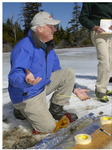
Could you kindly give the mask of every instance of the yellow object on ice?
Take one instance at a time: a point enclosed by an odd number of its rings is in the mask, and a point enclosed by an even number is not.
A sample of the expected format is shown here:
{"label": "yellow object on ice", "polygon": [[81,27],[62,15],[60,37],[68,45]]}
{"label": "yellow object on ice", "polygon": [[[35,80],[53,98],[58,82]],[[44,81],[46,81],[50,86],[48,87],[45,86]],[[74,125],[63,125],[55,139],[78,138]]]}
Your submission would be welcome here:
{"label": "yellow object on ice", "polygon": [[108,116],[102,116],[100,119],[101,126],[102,125],[107,124],[111,124],[112,122],[112,117]]}
{"label": "yellow object on ice", "polygon": [[88,139],[88,136],[84,135],[81,135],[77,137],[79,138],[77,139],[84,140]]}
{"label": "yellow object on ice", "polygon": [[91,136],[87,134],[79,134],[75,136],[75,140],[76,144],[80,144],[85,145],[91,143]]}
{"label": "yellow object on ice", "polygon": [[111,117],[106,117],[108,116],[104,117],[103,116],[103,120],[111,120]]}

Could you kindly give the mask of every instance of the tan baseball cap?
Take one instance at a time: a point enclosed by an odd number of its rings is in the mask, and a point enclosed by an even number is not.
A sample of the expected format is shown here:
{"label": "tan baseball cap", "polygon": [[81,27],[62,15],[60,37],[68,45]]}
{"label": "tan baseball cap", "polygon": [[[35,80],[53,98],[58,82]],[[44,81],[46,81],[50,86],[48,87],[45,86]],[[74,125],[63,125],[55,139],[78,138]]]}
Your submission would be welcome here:
{"label": "tan baseball cap", "polygon": [[31,22],[31,26],[33,27],[34,26],[40,26],[48,24],[51,25],[56,25],[60,23],[60,20],[56,20],[52,18],[52,16],[48,13],[44,11],[37,13],[33,18]]}

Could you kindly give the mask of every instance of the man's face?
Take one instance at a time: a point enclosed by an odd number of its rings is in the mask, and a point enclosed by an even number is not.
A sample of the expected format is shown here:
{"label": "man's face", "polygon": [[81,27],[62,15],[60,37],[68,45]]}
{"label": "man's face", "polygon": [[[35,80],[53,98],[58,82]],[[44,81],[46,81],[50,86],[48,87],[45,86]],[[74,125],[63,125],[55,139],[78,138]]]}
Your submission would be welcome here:
{"label": "man's face", "polygon": [[46,25],[42,27],[41,37],[43,42],[44,42],[44,43],[49,41],[53,39],[54,32],[56,32],[56,28],[52,25]]}

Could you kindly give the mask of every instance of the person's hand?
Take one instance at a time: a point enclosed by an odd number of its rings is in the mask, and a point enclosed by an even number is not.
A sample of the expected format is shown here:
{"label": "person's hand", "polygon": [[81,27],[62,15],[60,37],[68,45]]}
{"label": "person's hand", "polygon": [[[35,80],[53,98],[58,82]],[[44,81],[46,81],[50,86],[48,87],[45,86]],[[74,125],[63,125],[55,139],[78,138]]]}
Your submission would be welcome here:
{"label": "person's hand", "polygon": [[105,30],[99,26],[94,26],[92,30],[99,34],[103,32],[105,32]]}
{"label": "person's hand", "polygon": [[82,89],[80,89],[76,88],[73,92],[79,99],[83,101],[89,99],[91,98],[87,95],[87,93],[85,92],[90,92],[90,90]]}
{"label": "person's hand", "polygon": [[28,70],[30,69],[26,69],[27,74],[25,78],[25,81],[30,84],[33,85],[34,85],[40,82],[42,78],[38,77],[35,79],[33,74]]}
{"label": "person's hand", "polygon": [[112,30],[112,24],[109,28],[109,30]]}

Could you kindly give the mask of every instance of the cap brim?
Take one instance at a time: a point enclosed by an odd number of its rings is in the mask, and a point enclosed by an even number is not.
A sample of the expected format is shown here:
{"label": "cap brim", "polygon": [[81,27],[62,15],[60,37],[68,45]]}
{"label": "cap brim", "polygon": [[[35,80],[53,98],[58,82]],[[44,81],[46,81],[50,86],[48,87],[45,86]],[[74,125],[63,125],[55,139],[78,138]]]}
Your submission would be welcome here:
{"label": "cap brim", "polygon": [[48,24],[52,25],[56,25],[60,23],[62,21],[53,19],[51,20],[49,20]]}

